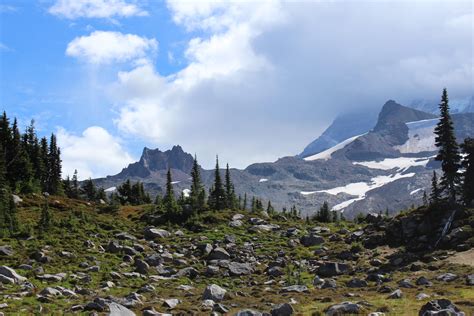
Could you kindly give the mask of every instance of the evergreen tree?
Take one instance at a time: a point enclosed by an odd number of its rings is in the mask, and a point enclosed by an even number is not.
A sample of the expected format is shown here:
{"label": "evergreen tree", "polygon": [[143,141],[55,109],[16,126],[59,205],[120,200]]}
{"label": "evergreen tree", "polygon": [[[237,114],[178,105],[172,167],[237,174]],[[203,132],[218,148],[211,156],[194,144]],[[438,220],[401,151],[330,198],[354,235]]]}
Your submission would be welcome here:
{"label": "evergreen tree", "polygon": [[319,211],[319,221],[324,222],[330,222],[331,220],[331,216],[328,204],[325,200]]}
{"label": "evergreen tree", "polygon": [[16,207],[10,189],[9,185],[5,178],[6,173],[5,168],[5,156],[3,146],[0,146],[0,237],[11,235],[18,230],[18,223],[16,215]]}
{"label": "evergreen tree", "polygon": [[173,188],[171,173],[171,169],[168,169],[167,175],[166,190],[165,194],[163,198],[163,203],[162,203],[165,214],[165,217],[168,222],[178,222],[180,219],[180,212],[179,207],[176,201]]}
{"label": "evergreen tree", "polygon": [[193,212],[195,214],[199,213],[205,210],[206,206],[205,204],[206,198],[205,190],[201,180],[200,169],[196,156],[194,157],[193,166],[191,172],[192,182],[189,196],[190,200],[190,204]]}
{"label": "evergreen tree", "polygon": [[45,193],[45,202],[43,205],[38,226],[40,232],[47,231],[51,226],[51,215],[49,209],[48,197],[49,193]]}
{"label": "evergreen tree", "polygon": [[466,138],[461,146],[462,150],[465,155],[462,162],[462,166],[464,169],[462,189],[462,195],[463,201],[468,207],[474,199],[474,138]]}
{"label": "evergreen tree", "polygon": [[234,188],[233,184],[231,180],[229,165],[227,163],[226,167],[225,180],[225,191],[226,207],[229,209],[235,209],[236,203],[236,197]]}
{"label": "evergreen tree", "polygon": [[247,210],[247,195],[248,194],[244,193],[244,198],[243,203],[242,210]]}
{"label": "evergreen tree", "polygon": [[71,198],[77,199],[78,197],[79,199],[79,189],[78,178],[78,174],[77,169],[75,169],[71,182]]}
{"label": "evergreen tree", "polygon": [[47,188],[47,192],[54,195],[57,194],[62,194],[61,167],[60,149],[57,145],[57,141],[56,137],[53,133],[50,139],[48,157],[48,167]]}
{"label": "evergreen tree", "polygon": [[431,182],[431,189],[430,200],[431,204],[436,204],[440,201],[441,197],[441,190],[438,185],[438,180],[436,171],[433,171],[433,174]]}
{"label": "evergreen tree", "polygon": [[453,123],[449,111],[449,107],[447,90],[443,89],[441,101],[439,106],[440,110],[440,120],[435,129],[436,138],[435,139],[435,145],[440,149],[435,159],[442,162],[441,163],[443,174],[441,178],[440,185],[442,192],[445,192],[450,203],[454,203],[456,201],[457,187],[460,181],[458,172],[460,165],[460,156],[458,152],[458,146],[455,139]]}
{"label": "evergreen tree", "polygon": [[266,212],[270,215],[274,214],[275,210],[271,203],[271,202],[269,199],[267,206]]}
{"label": "evergreen tree", "polygon": [[[331,211],[332,215],[331,221],[337,223],[335,222],[339,222],[338,212],[336,211]],[[381,211],[380,214],[381,216]]]}
{"label": "evergreen tree", "polygon": [[218,157],[216,157],[216,162],[214,184],[210,193],[209,200],[209,207],[213,210],[221,210],[225,208],[226,204],[226,195],[221,178],[219,166]]}
{"label": "evergreen tree", "polygon": [[424,206],[428,205],[428,199],[426,191],[423,191],[423,199],[422,197],[423,204]]}
{"label": "evergreen tree", "polygon": [[41,188],[43,192],[47,192],[49,190],[48,186],[49,182],[49,172],[50,168],[49,159],[49,148],[47,140],[44,136],[40,141],[40,159],[42,162],[43,167],[43,171],[40,177],[40,180]]}
{"label": "evergreen tree", "polygon": [[251,212],[255,213],[257,211],[256,204],[256,200],[254,196],[252,197],[251,206]]}
{"label": "evergreen tree", "polygon": [[91,178],[89,178],[89,179],[85,181],[82,187],[82,191],[87,201],[96,201],[97,197],[97,190]]}

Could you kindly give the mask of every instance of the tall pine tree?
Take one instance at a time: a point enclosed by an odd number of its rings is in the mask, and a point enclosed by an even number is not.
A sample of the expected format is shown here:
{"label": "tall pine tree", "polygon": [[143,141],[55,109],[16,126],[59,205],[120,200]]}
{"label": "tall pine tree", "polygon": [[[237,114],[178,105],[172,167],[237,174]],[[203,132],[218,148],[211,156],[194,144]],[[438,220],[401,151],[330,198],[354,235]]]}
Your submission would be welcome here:
{"label": "tall pine tree", "polygon": [[200,168],[197,159],[196,155],[195,155],[191,172],[192,182],[189,196],[191,208],[193,213],[196,214],[201,212],[205,210],[206,205],[206,196],[204,187],[202,183],[200,172]]}
{"label": "tall pine tree", "polygon": [[440,111],[440,119],[435,129],[436,138],[435,139],[435,143],[439,150],[436,160],[441,161],[441,165],[443,173],[440,183],[442,191],[446,194],[450,203],[456,203],[457,186],[460,181],[458,171],[460,167],[460,156],[458,152],[458,146],[455,139],[453,123],[449,111],[449,107],[447,90],[443,89],[441,101],[439,105]]}
{"label": "tall pine tree", "polygon": [[216,165],[214,175],[214,184],[211,190],[208,203],[210,208],[213,210],[221,210],[225,208],[226,206],[226,193],[225,193],[220,173],[218,157],[216,157]]}
{"label": "tall pine tree", "polygon": [[178,222],[180,219],[180,209],[175,197],[173,187],[171,174],[171,170],[169,168],[167,174],[166,191],[162,203],[165,217],[168,222]]}
{"label": "tall pine tree", "polygon": [[441,198],[441,189],[439,188],[437,175],[436,171],[433,171],[433,174],[431,182],[431,187],[430,200],[431,204],[438,204]]}
{"label": "tall pine tree", "polygon": [[235,209],[236,207],[236,203],[237,199],[236,198],[234,186],[231,180],[229,165],[227,163],[226,167],[225,180],[225,190],[226,208],[231,209]]}

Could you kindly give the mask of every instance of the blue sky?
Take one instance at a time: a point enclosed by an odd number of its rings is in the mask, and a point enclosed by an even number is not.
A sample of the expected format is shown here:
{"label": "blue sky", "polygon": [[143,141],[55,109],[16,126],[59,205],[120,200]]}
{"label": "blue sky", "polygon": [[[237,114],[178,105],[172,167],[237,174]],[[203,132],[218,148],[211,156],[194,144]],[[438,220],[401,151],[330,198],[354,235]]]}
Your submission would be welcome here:
{"label": "blue sky", "polygon": [[212,167],[215,153],[232,166],[243,168],[252,162],[271,161],[283,156],[296,154],[323,131],[337,114],[358,109],[379,109],[388,98],[408,105],[413,99],[438,99],[442,88],[446,86],[452,98],[466,98],[473,95],[473,5],[471,1],[434,2],[430,1],[349,1],[293,2],[262,0],[249,2],[124,0],[31,0],[17,1],[2,0],[0,8],[0,103],[10,116],[16,116],[24,126],[34,117],[40,134],[57,133],[63,153],[63,167],[65,175],[77,168],[82,178],[114,174],[139,157],[143,147],[167,149],[176,144],[197,155],[204,167]]}

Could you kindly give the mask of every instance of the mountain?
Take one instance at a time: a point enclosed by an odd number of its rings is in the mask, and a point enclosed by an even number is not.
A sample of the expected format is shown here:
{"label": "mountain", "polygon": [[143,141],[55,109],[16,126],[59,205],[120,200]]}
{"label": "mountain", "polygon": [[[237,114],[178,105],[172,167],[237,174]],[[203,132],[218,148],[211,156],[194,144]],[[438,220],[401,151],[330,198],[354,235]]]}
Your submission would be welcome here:
{"label": "mountain", "polygon": [[[343,212],[348,219],[354,217],[359,213],[368,213],[388,210],[392,213],[410,206],[421,203],[424,191],[429,191],[432,171],[440,166],[433,158],[436,153],[433,130],[438,121],[435,115],[404,106],[394,101],[388,101],[382,107],[373,129],[361,135],[352,136],[325,150],[302,159],[298,156],[280,158],[276,162],[252,164],[243,170],[231,169],[231,174],[237,193],[261,197],[264,201],[271,200],[272,204],[279,209],[295,205],[305,214],[311,214],[317,211],[325,200],[333,209]],[[165,185],[167,167],[171,168],[176,194],[191,186],[190,175],[193,157],[178,146],[174,146],[171,150],[163,151],[145,148],[139,161],[130,165],[118,174],[95,180],[97,185],[111,190],[127,179],[143,182],[147,190],[153,195],[162,192]],[[457,139],[461,140],[468,136],[474,136],[474,113],[460,113],[452,115]],[[213,170],[200,169],[205,187],[209,189],[213,181]]]}
{"label": "mountain", "polygon": [[[449,101],[450,106],[450,110],[452,114],[463,113],[474,113],[474,95],[466,98],[453,99]],[[418,100],[413,100],[409,107],[431,113],[439,113],[439,100],[421,99],[416,99]]]}
{"label": "mountain", "polygon": [[298,155],[301,159],[321,152],[336,145],[342,141],[351,137],[362,134],[372,129],[377,121],[377,112],[369,109],[360,112],[350,113],[338,116],[326,130],[316,139],[304,148],[303,152]]}

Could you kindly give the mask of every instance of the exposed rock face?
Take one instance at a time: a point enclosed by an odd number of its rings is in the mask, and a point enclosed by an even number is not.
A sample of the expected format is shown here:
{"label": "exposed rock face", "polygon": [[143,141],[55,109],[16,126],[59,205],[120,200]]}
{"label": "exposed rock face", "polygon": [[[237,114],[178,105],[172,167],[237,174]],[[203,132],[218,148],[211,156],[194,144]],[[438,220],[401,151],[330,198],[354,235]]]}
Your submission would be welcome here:
{"label": "exposed rock face", "polygon": [[439,299],[437,300],[433,300],[423,305],[419,312],[419,316],[429,316],[440,315],[461,316],[465,316],[465,313],[455,306],[450,300],[444,299]]}

